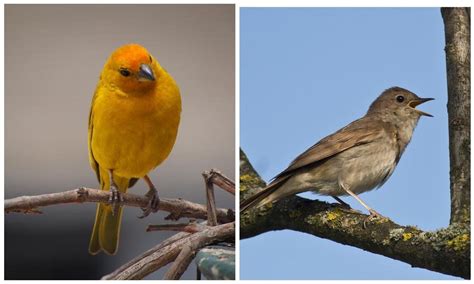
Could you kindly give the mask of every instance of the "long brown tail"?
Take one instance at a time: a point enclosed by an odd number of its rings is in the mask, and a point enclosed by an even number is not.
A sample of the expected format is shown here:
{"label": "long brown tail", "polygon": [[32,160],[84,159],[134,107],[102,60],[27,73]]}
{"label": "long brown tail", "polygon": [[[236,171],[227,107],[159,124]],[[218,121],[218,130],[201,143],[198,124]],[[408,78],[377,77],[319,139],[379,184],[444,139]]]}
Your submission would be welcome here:
{"label": "long brown tail", "polygon": [[257,208],[271,202],[276,201],[276,200],[270,198],[266,198],[268,197],[278,189],[287,179],[287,178],[283,179],[274,181],[262,190],[258,192],[252,196],[247,199],[243,200],[240,204],[240,212],[242,213],[251,208]]}

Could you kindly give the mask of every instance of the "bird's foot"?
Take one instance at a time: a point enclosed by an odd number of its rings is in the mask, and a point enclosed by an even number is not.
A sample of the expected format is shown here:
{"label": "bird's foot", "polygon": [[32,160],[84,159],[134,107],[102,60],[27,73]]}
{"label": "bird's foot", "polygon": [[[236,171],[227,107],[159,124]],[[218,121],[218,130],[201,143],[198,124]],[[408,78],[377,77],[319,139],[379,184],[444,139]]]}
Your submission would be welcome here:
{"label": "bird's foot", "polygon": [[112,214],[114,217],[117,213],[120,207],[121,203],[123,203],[123,197],[119,191],[117,187],[113,182],[110,187],[110,193],[108,202],[109,202],[112,208]]}
{"label": "bird's foot", "polygon": [[150,190],[144,195],[149,199],[147,207],[143,208],[141,208],[143,212],[141,216],[137,217],[141,219],[147,217],[151,212],[155,213],[158,211],[159,207],[160,201],[157,190],[154,188],[150,188]]}
{"label": "bird's foot", "polygon": [[367,226],[368,221],[369,223],[374,221],[378,219],[380,220],[387,219],[387,218],[380,214],[376,211],[372,209],[369,209],[370,215],[366,217],[363,223],[364,230]]}

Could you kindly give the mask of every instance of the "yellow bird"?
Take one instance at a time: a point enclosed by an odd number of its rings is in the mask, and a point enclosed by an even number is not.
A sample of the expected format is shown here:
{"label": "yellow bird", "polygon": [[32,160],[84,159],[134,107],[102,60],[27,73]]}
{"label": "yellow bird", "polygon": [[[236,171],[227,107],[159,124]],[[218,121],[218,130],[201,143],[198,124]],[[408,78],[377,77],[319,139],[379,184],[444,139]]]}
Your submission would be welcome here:
{"label": "yellow bird", "polygon": [[137,44],[127,44],[115,50],[104,65],[91,105],[88,130],[89,161],[96,174],[102,190],[110,190],[109,204],[100,203],[98,207],[89,247],[90,254],[97,254],[102,250],[109,254],[117,253],[122,210],[120,204],[122,200],[121,193],[124,193],[142,177],[150,188],[146,195],[150,200],[148,208],[143,208],[143,217],[158,210],[159,202],[158,194],[147,173],[162,163],[169,155],[175,142],[179,126],[181,109],[181,99],[178,85],[171,76],[145,48]]}

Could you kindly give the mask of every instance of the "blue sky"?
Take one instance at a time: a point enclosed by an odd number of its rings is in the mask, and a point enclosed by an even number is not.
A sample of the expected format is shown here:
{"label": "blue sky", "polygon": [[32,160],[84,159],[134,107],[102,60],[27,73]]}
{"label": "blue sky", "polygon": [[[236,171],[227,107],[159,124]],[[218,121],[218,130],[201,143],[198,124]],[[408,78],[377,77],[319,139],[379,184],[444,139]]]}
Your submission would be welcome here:
{"label": "blue sky", "polygon": [[[436,100],[419,107],[435,116],[421,118],[412,140],[393,175],[380,189],[362,194],[362,199],[380,213],[400,224],[415,225],[424,230],[435,230],[448,225],[450,212],[448,133],[446,104],[447,98],[443,24],[439,8],[242,8],[240,12],[240,130],[241,146],[258,172],[267,181],[285,168],[292,159],[319,140],[365,114],[370,104],[384,89],[394,86],[404,87],[423,97],[432,97]],[[241,279],[455,279],[452,277],[422,269],[414,268],[407,264],[347,246],[301,233],[286,230],[267,233],[241,242]],[[356,209],[364,210],[353,198],[342,198]],[[304,192],[303,197],[332,201],[331,199]]]}

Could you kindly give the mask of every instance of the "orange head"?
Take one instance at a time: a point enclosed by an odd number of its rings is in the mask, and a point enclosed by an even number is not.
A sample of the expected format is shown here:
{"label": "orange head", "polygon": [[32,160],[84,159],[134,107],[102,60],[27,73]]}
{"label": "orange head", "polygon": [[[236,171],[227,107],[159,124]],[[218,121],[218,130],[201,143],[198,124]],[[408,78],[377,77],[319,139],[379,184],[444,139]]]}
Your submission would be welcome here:
{"label": "orange head", "polygon": [[101,77],[101,79],[107,83],[119,88],[122,91],[128,94],[132,94],[137,92],[141,93],[151,89],[155,86],[156,82],[159,78],[162,69],[158,63],[148,51],[142,46],[138,44],[127,44],[115,50],[109,58],[104,67]]}

